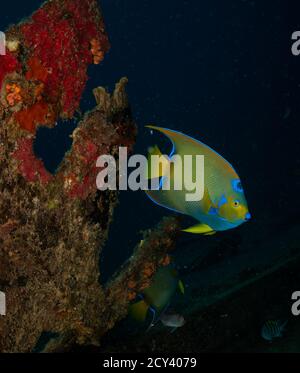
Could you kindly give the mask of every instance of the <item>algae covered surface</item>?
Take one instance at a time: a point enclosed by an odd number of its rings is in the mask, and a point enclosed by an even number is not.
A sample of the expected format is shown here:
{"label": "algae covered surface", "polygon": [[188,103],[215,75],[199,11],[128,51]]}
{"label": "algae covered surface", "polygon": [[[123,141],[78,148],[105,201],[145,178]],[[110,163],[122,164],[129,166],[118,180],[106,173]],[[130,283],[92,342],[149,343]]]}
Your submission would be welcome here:
{"label": "algae covered surface", "polygon": [[[120,274],[122,281],[117,278],[106,288],[100,285],[99,259],[118,198],[115,191],[98,192],[95,181],[97,175],[96,160],[100,154],[116,154],[119,146],[123,145],[130,149],[135,141],[136,127],[132,118],[125,90],[126,78],[120,79],[111,95],[102,88],[95,88],[95,108],[83,115],[72,135],[72,146],[53,175],[47,171],[42,161],[35,155],[33,146],[38,126],[54,126],[60,118],[73,117],[87,78],[86,71],[88,62],[98,64],[108,48],[108,41],[98,4],[94,1],[53,1],[45,4],[27,20],[8,29],[7,38],[15,42],[16,46],[12,51],[8,50],[1,68],[2,91],[0,140],[1,144],[1,235],[0,282],[7,299],[7,315],[0,320],[1,338],[1,352],[25,352],[32,351],[43,333],[53,333],[58,336],[48,349],[66,348],[70,343],[98,343],[102,334],[111,328],[124,313],[131,296],[141,289],[152,275],[160,261],[171,247],[176,229],[176,221],[164,221],[151,238],[151,249],[147,249],[148,238],[139,246],[136,254]],[[137,275],[134,272],[136,267],[142,268],[148,265],[153,269]],[[152,258],[148,255],[154,247],[157,251]],[[148,250],[147,261],[143,260],[143,252]],[[135,281],[131,290],[127,285],[128,281]],[[168,234],[160,239],[161,231]]]}
{"label": "algae covered surface", "polygon": [[[6,41],[5,54],[0,56],[0,290],[6,297],[6,314],[0,317],[0,352],[163,352],[184,353],[218,352],[299,352],[299,319],[291,312],[293,292],[299,291],[299,143],[299,79],[298,58],[293,54],[291,32],[297,29],[296,9],[281,0],[261,2],[255,0],[223,3],[213,1],[208,4],[193,1],[81,0],[50,0],[45,2],[29,1],[17,10],[7,5],[7,17],[0,18]],[[191,218],[154,204],[142,191],[99,190],[96,183],[98,173],[97,160],[100,155],[109,155],[119,160],[119,147],[126,147],[129,154],[147,154],[149,146],[157,145],[168,155],[173,145],[144,126],[151,124],[182,132],[209,145],[236,167],[243,183],[252,219],[241,226],[211,235],[193,235],[181,231],[194,223]],[[144,324],[128,317],[128,309],[137,302],[145,300],[145,294],[158,270],[171,267],[181,284],[162,312],[151,319],[150,309]],[[267,320],[287,320],[286,330],[270,344],[261,337],[261,328]],[[184,317],[184,324],[172,331],[162,323],[160,316],[170,314]]]}

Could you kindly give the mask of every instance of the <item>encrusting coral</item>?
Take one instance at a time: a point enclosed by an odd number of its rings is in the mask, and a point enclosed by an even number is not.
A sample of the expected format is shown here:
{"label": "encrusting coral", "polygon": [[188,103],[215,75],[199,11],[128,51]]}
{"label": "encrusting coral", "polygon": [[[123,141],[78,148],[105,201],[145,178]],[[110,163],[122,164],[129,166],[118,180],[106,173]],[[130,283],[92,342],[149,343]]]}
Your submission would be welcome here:
{"label": "encrusting coral", "polygon": [[179,224],[173,219],[165,219],[155,230],[146,232],[144,238],[136,247],[132,256],[113,277],[105,287],[101,283],[101,275],[99,271],[99,257],[107,237],[115,206],[118,202],[118,193],[114,191],[98,191],[96,185],[96,159],[102,154],[117,154],[119,146],[126,146],[131,150],[135,142],[136,128],[132,118],[125,90],[127,79],[122,78],[111,95],[100,87],[94,90],[97,106],[85,115],[72,135],[73,143],[54,176],[46,170],[42,161],[35,156],[33,146],[37,127],[42,125],[53,126],[59,118],[71,118],[76,110],[87,79],[86,69],[89,63],[99,63],[109,47],[101,13],[96,0],[53,0],[46,3],[29,19],[7,31],[7,40],[11,41],[6,56],[1,56],[0,71],[1,96],[0,107],[0,290],[6,294],[7,314],[0,318],[0,352],[17,352],[32,351],[43,332],[57,333],[59,337],[46,346],[46,351],[55,351],[67,348],[74,343],[99,343],[103,334],[112,328],[116,322],[126,315],[129,302],[144,288],[148,286],[157,268],[168,264],[170,259],[167,253],[173,248]]}

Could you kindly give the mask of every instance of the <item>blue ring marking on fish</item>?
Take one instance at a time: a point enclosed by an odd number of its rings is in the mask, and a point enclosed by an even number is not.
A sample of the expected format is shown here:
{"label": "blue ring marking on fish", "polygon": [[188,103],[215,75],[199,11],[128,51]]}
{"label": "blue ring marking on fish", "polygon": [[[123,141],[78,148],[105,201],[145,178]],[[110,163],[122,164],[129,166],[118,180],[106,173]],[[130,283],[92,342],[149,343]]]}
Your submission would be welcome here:
{"label": "blue ring marking on fish", "polygon": [[243,188],[240,180],[239,179],[236,179],[232,180],[232,186],[234,190],[235,191],[241,193],[243,193]]}

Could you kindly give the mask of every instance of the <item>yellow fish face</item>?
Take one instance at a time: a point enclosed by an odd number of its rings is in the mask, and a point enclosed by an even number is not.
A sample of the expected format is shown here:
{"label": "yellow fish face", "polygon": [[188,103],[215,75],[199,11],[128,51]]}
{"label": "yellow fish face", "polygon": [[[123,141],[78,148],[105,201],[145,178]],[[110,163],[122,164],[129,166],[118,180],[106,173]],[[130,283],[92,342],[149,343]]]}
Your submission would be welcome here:
{"label": "yellow fish face", "polygon": [[250,220],[251,216],[248,209],[247,203],[243,195],[234,194],[226,197],[227,202],[221,205],[218,212],[220,217],[233,224],[237,226],[249,220]]}

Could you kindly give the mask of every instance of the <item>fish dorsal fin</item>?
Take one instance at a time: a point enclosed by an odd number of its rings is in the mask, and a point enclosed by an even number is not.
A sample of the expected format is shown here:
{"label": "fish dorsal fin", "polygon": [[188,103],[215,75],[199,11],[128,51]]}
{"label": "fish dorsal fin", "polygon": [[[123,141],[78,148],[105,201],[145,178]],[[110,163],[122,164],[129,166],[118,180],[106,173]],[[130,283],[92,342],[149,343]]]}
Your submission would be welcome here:
{"label": "fish dorsal fin", "polygon": [[151,125],[146,126],[146,127],[157,131],[162,133],[167,136],[172,143],[173,144],[173,148],[170,154],[170,158],[173,154],[199,154],[199,145],[201,148],[201,146],[205,147],[207,146],[201,143],[201,142],[194,139],[182,133],[177,131]]}
{"label": "fish dorsal fin", "polygon": [[159,127],[153,125],[149,125],[145,127],[158,131],[162,133],[167,136],[172,143],[173,144],[173,148],[169,156],[170,157],[175,154],[186,155],[203,155],[211,161],[231,174],[233,178],[239,178],[231,164],[222,156],[217,152],[202,142],[182,133],[175,130]]}

